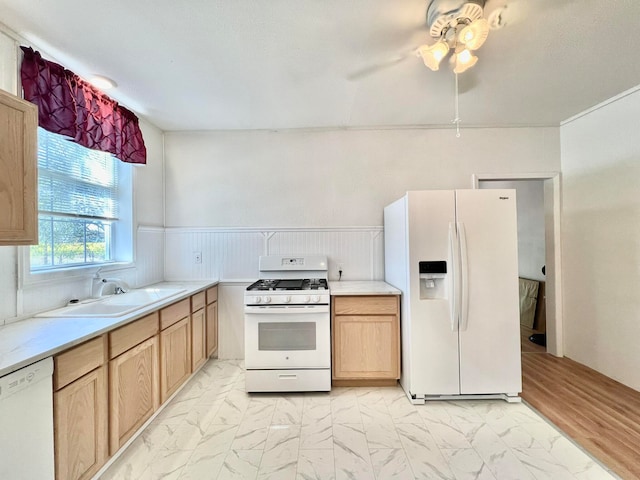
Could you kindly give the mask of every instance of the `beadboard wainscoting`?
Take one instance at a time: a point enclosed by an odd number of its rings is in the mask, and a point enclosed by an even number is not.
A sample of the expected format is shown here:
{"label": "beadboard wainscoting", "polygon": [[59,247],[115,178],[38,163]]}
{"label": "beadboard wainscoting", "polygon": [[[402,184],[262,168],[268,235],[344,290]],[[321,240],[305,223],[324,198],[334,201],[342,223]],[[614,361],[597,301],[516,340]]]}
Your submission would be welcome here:
{"label": "beadboard wainscoting", "polygon": [[137,231],[135,265],[136,263],[136,286],[144,286],[164,281],[164,262],[165,236],[165,229],[162,227],[140,226]]}
{"label": "beadboard wainscoting", "polygon": [[[258,259],[259,255],[281,254],[285,255],[318,254],[327,255],[329,262],[329,279],[338,280],[338,266],[342,266],[344,280],[381,280],[384,276],[383,247],[383,228],[379,227],[265,228],[166,228],[165,279],[172,281],[217,278],[221,281],[255,280],[258,275]],[[196,254],[200,254],[200,264],[196,260]]]}
{"label": "beadboard wainscoting", "polygon": [[258,257],[262,255],[279,254],[285,255],[320,254],[327,255],[329,263],[329,278],[337,281],[339,268],[343,270],[342,280],[380,280],[384,279],[383,230],[381,226],[368,227],[286,228],[167,228],[165,232],[165,281],[216,279],[220,280],[219,307],[219,359],[244,359],[243,293],[246,287],[258,278]]}

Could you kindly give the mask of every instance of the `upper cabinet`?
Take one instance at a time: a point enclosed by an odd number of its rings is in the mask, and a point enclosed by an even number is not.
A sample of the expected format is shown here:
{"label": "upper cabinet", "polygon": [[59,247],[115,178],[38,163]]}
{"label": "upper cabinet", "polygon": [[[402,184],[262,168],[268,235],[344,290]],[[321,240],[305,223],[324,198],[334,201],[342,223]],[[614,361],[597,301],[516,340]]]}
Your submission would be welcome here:
{"label": "upper cabinet", "polygon": [[38,243],[37,213],[37,106],[0,89],[0,245],[29,245]]}

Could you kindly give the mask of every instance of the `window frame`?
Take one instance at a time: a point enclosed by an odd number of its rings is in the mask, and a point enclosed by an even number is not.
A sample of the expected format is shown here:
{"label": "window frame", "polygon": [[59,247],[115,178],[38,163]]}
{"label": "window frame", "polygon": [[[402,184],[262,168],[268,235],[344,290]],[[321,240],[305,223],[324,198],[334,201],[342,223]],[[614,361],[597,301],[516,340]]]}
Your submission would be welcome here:
{"label": "window frame", "polygon": [[31,270],[30,246],[22,246],[18,248],[18,288],[21,289],[26,286],[44,283],[56,282],[65,279],[84,278],[93,275],[99,270],[103,273],[111,272],[135,267],[135,256],[136,234],[134,227],[135,222],[134,195],[133,189],[135,170],[134,165],[116,159],[116,167],[118,171],[118,191],[119,217],[117,221],[111,222],[112,228],[112,261],[58,266],[36,270]]}

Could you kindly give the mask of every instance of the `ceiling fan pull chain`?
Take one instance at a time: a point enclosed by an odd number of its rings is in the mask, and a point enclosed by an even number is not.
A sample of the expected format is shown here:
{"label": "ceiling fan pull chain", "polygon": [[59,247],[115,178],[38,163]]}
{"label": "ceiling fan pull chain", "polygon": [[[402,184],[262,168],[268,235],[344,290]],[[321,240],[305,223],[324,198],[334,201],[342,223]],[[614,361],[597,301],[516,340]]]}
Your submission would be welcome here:
{"label": "ceiling fan pull chain", "polygon": [[461,134],[460,133],[460,128],[459,105],[459,96],[458,79],[458,75],[459,74],[455,73],[455,97],[454,95],[455,103],[455,117],[452,123],[456,124],[456,138],[460,138]]}

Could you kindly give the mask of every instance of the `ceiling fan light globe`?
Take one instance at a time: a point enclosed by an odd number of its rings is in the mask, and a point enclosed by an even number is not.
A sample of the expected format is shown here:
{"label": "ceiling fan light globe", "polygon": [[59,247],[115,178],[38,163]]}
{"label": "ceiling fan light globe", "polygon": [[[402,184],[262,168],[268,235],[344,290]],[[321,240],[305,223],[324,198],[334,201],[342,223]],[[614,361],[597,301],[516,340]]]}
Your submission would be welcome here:
{"label": "ceiling fan light globe", "polygon": [[418,49],[418,53],[421,57],[425,65],[433,71],[439,70],[439,65],[443,58],[447,55],[449,51],[449,47],[446,43],[442,41],[437,41],[434,45],[430,46],[423,46]]}
{"label": "ceiling fan light globe", "polygon": [[478,61],[478,57],[474,56],[469,50],[465,49],[455,55],[454,73],[460,74],[464,72],[475,65]]}
{"label": "ceiling fan light globe", "polygon": [[469,50],[465,49],[464,49],[458,53],[457,56],[456,60],[462,64],[466,64],[470,62],[472,57],[473,56]]}
{"label": "ceiling fan light globe", "polygon": [[468,50],[476,50],[482,46],[488,37],[489,29],[489,24],[487,20],[483,18],[481,18],[474,21],[460,30],[457,37],[458,42],[463,43]]}

